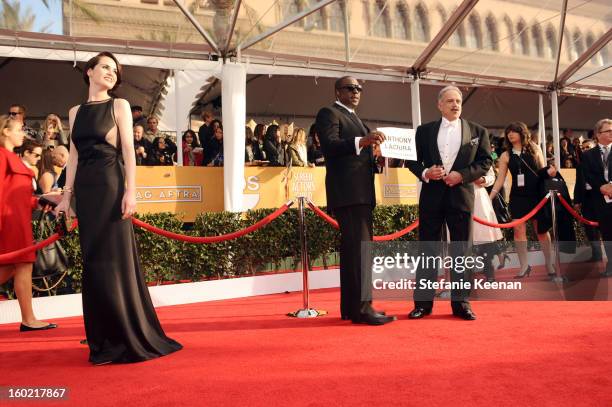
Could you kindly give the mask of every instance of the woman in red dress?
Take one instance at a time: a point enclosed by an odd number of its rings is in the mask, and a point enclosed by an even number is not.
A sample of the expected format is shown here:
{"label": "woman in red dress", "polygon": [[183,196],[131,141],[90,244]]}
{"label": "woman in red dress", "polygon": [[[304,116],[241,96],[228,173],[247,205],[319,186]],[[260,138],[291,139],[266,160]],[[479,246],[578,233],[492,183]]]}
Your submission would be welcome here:
{"label": "woman in red dress", "polygon": [[[38,203],[33,194],[32,179],[34,175],[32,171],[26,167],[18,155],[13,152],[14,148],[22,145],[25,135],[20,122],[3,115],[0,119],[0,177],[1,181],[0,196],[0,254],[12,252],[32,245],[33,241],[31,222],[32,209],[36,207]],[[14,289],[17,296],[21,312],[22,320],[20,331],[42,330],[55,328],[57,325],[37,320],[34,314],[32,306],[32,267],[36,257],[36,252],[31,252],[10,260],[0,260],[0,285],[14,277]]]}

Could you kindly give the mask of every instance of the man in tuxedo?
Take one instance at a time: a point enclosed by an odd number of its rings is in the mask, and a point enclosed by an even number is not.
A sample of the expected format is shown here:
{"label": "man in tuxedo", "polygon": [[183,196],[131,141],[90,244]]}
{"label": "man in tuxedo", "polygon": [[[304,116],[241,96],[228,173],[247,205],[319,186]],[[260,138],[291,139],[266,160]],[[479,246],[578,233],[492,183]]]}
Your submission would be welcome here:
{"label": "man in tuxedo", "polygon": [[582,156],[581,167],[585,182],[592,187],[592,192],[589,197],[598,221],[601,235],[604,242],[604,246],[608,260],[606,268],[603,274],[604,277],[612,277],[612,261],[609,259],[612,254],[612,185],[611,181],[612,173],[612,158],[610,154],[610,150],[612,146],[612,119],[606,119],[598,120],[595,126],[595,135],[598,141],[598,145],[590,150],[584,152]]}
{"label": "man in tuxedo", "polygon": [[[576,167],[576,180],[574,188],[573,198],[574,208],[582,213],[584,217],[590,220],[596,219],[597,215],[596,207],[593,204],[600,193],[599,191],[594,191],[590,184],[586,183],[583,173],[582,159]],[[598,227],[594,226],[585,225],[584,226],[585,233],[590,243],[592,250],[592,254],[590,262],[598,262],[602,260],[601,242],[601,238]],[[584,140],[581,145],[581,157],[587,151],[593,148],[596,143],[592,140]],[[596,193],[595,197],[591,196]]]}
{"label": "man in tuxedo", "polygon": [[[442,256],[441,238],[446,236],[445,224],[450,234],[450,255],[453,259],[470,255],[472,235],[472,215],[474,204],[474,191],[473,182],[485,175],[492,163],[488,131],[479,125],[460,118],[462,107],[462,93],[457,87],[447,86],[440,91],[437,105],[443,117],[439,120],[421,125],[417,129],[415,137],[417,160],[407,162],[409,169],[423,182],[419,200],[419,238],[421,251],[426,256]],[[435,289],[429,285],[437,280],[437,268],[435,262],[429,262],[425,266],[417,268],[416,287],[414,294],[415,308],[409,313],[409,318],[418,319],[431,314]],[[453,315],[468,320],[476,319],[468,300],[469,290],[465,287],[451,290],[451,302]],[[471,270],[451,267],[451,277],[453,282],[470,282]]]}
{"label": "man in tuxedo", "polygon": [[361,241],[371,241],[373,236],[372,213],[375,203],[374,174],[375,166],[372,148],[385,140],[384,134],[376,131],[370,132],[355,113],[361,97],[362,87],[354,77],[342,77],[335,82],[335,90],[336,102],[330,107],[324,107],[317,114],[315,125],[325,160],[327,205],[339,222],[341,236],[340,259],[341,309],[342,319],[349,319],[354,323],[381,325],[391,322],[394,318],[374,310],[371,305],[371,268],[361,270],[362,258]]}

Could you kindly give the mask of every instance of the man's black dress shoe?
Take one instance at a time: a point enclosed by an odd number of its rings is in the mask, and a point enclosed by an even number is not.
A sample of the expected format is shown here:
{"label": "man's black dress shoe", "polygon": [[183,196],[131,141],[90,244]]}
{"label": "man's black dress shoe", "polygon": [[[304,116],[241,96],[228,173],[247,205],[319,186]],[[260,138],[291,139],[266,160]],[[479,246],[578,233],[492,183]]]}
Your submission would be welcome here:
{"label": "man's black dress shoe", "polygon": [[364,313],[353,319],[352,318],[352,323],[356,324],[379,325],[383,325],[391,322],[396,320],[396,318],[392,316],[386,316],[374,314]]}
{"label": "man's black dress shoe", "polygon": [[457,317],[461,318],[465,320],[476,320],[476,316],[472,310],[468,308],[461,310],[457,311],[453,311],[453,315]]}
{"label": "man's black dress shoe", "polygon": [[[384,311],[378,311],[374,310],[374,314],[377,316],[386,316],[386,312]],[[344,320],[350,320],[351,318],[347,315],[341,315],[341,319]]]}
{"label": "man's black dress shoe", "polygon": [[411,319],[419,319],[431,314],[431,309],[428,310],[424,308],[420,307],[416,307],[409,313],[408,318]]}
{"label": "man's black dress shoe", "polygon": [[57,328],[57,325],[53,323],[49,323],[48,325],[41,327],[37,328],[26,326],[28,325],[21,324],[20,327],[20,332],[35,331],[45,330]]}

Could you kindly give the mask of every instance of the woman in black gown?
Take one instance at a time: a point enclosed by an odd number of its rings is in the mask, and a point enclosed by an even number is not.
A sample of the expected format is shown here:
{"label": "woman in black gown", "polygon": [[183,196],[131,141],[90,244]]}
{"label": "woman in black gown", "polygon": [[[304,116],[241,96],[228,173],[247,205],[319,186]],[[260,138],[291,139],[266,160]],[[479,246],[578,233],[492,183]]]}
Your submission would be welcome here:
{"label": "woman in black gown", "polygon": [[[515,122],[508,125],[505,130],[505,150],[501,155],[499,161],[498,177],[490,193],[490,198],[493,199],[503,186],[509,169],[512,179],[509,207],[511,215],[515,219],[521,218],[528,214],[542,199],[538,185],[542,179],[555,176],[557,171],[553,165],[546,165],[542,154],[537,145],[530,140],[530,133],[526,125],[521,122]],[[526,222],[514,227],[514,237],[521,270],[514,278],[522,278],[531,274],[531,267],[528,262]],[[551,256],[551,243],[548,231],[538,227],[538,221],[543,213],[541,209],[532,220],[534,229],[536,232],[541,245],[548,274],[551,276],[555,274]]]}
{"label": "woman in black gown", "polygon": [[113,98],[108,95],[117,88],[121,81],[121,66],[111,53],[104,52],[89,60],[83,71],[84,80],[89,86],[88,102],[70,109],[69,116],[72,135],[64,196],[56,210],[70,213],[70,200],[74,187],[84,269],[82,284],[83,313],[88,346],[90,350],[89,361],[95,364],[139,362],[165,355],[181,349],[181,345],[164,334],[157,317],[140,267],[133,229],[130,218],[136,208],[135,187],[135,161],[130,104],[126,100]]}

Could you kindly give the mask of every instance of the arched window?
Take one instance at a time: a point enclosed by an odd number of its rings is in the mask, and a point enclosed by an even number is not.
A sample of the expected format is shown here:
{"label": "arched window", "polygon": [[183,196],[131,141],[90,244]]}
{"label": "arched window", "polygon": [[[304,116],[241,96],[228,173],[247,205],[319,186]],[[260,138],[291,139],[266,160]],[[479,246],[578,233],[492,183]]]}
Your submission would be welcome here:
{"label": "arched window", "polygon": [[395,8],[395,14],[393,20],[393,36],[400,39],[407,40],[411,40],[411,28],[410,23],[409,12],[408,7],[405,1],[399,1]]}
{"label": "arched window", "polygon": [[584,52],[585,50],[584,39],[580,31],[577,28],[574,33],[572,37],[572,41],[574,44],[575,50],[576,48],[577,57],[581,56]]}
{"label": "arched window", "polygon": [[469,48],[478,49],[482,49],[482,35],[480,25],[480,19],[475,15],[473,14],[468,17],[468,21],[466,35],[466,46]]}
{"label": "arched window", "polygon": [[427,11],[425,7],[421,2],[415,8],[415,33],[414,37],[415,41],[424,42],[430,42],[430,28]]}
{"label": "arched window", "polygon": [[[322,30],[327,28],[324,23],[325,19],[325,15],[324,8],[317,11],[313,13],[306,17],[305,29],[317,29]],[[314,7],[318,2],[317,0],[308,0],[308,8]]]}
{"label": "arched window", "polygon": [[569,62],[573,62],[577,59],[578,55],[574,42],[573,43],[573,38],[569,31],[566,28],[564,31],[564,35],[563,40],[566,45],[567,53]]}
{"label": "arched window", "polygon": [[373,12],[374,24],[373,35],[379,37],[391,37],[389,11],[387,6],[385,0],[377,0],[374,4],[374,14]]}
{"label": "arched window", "polygon": [[512,22],[508,16],[504,16],[504,23],[506,30],[506,41],[508,41],[510,51],[514,54],[517,50],[517,48],[515,44],[514,31],[513,23]]}
{"label": "arched window", "polygon": [[[296,15],[301,11],[301,0],[285,0],[283,10],[283,18],[286,19]],[[302,20],[297,21],[294,25],[302,27],[304,26],[304,22],[302,18]]]}
{"label": "arched window", "polygon": [[517,24],[516,32],[518,48],[517,49],[518,53],[524,55],[530,55],[529,35],[528,35],[526,23],[521,19]]}
{"label": "arched window", "polygon": [[533,46],[531,50],[533,56],[544,58],[544,46],[542,33],[541,28],[539,24],[534,24],[531,29],[532,39]]}
{"label": "arched window", "polygon": [[[597,52],[591,59],[591,63],[598,66],[603,66],[603,62],[601,52]],[[586,38],[586,46],[589,48],[593,45],[595,41],[593,33],[589,33]]]}
{"label": "arched window", "polygon": [[558,45],[556,32],[554,27],[549,24],[546,31],[546,45],[544,48],[544,57],[551,59],[556,59],[557,49]]}
{"label": "arched window", "polygon": [[499,47],[498,46],[498,42],[499,40],[497,28],[497,23],[494,16],[491,13],[485,20],[486,29],[486,33],[483,39],[484,45],[483,43],[485,49],[493,51],[498,51]]}
{"label": "arched window", "polygon": [[344,11],[344,2],[335,1],[325,7],[327,15],[327,29],[333,32],[344,32],[344,23],[345,23],[343,11]]}
{"label": "arched window", "polygon": [[[462,24],[455,29],[455,30],[451,35],[448,41],[448,45],[455,47],[460,47],[464,46],[465,40],[465,36],[463,35],[461,39],[459,33],[460,27],[463,34],[464,34],[463,25]],[[439,4],[437,8],[438,17],[442,27],[447,21],[447,14],[445,9]]]}

